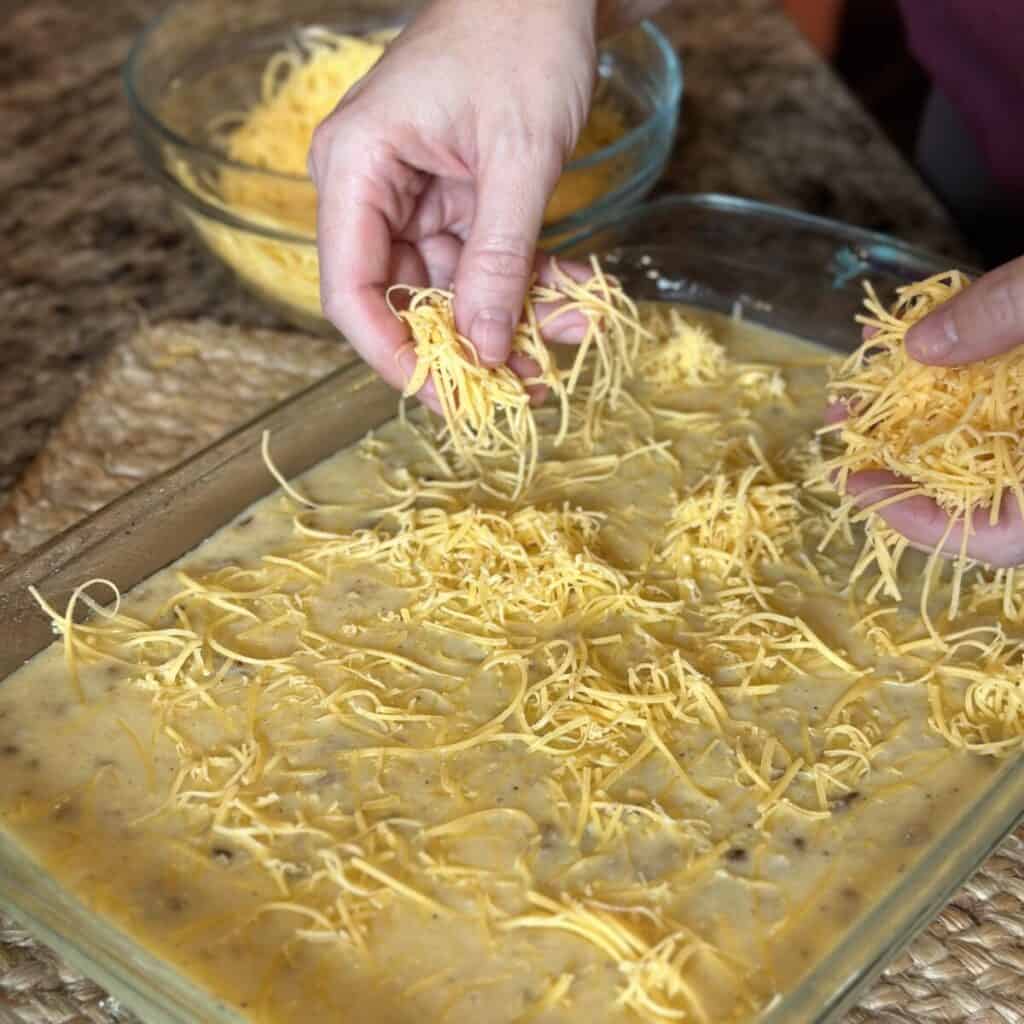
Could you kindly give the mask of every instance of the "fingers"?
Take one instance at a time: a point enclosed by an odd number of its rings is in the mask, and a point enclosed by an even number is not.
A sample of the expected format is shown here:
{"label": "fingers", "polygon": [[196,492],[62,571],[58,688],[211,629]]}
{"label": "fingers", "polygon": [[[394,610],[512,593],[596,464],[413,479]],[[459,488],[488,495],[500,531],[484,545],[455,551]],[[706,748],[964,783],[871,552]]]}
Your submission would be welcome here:
{"label": "fingers", "polygon": [[831,426],[840,423],[847,418],[849,412],[845,403],[838,401],[830,401],[825,408],[824,419],[826,425]]}
{"label": "fingers", "polygon": [[[392,246],[393,220],[407,216],[416,196],[419,179],[397,163],[380,162],[373,177],[363,168],[326,147],[309,162],[318,190],[317,240],[320,269],[321,303],[325,316],[335,325],[366,362],[392,386],[403,391],[417,364],[405,325],[394,316],[385,299],[387,289],[397,276],[422,285],[430,276],[422,256],[408,245]],[[429,380],[419,394],[419,399],[439,412],[439,403]]]}
{"label": "fingers", "polygon": [[[512,371],[525,381],[536,380],[540,372],[540,367],[535,361],[520,353],[514,352],[509,356],[508,365]],[[545,400],[549,390],[544,384],[531,384],[525,387],[533,405],[541,405]]]}
{"label": "fingers", "polygon": [[392,316],[384,297],[392,276],[392,224],[415,200],[415,177],[408,175],[396,160],[381,159],[375,162],[346,152],[332,140],[329,129],[322,126],[311,150],[310,168],[318,194],[317,241],[320,269],[321,304],[325,315],[371,366],[393,386],[402,389],[411,371],[407,355],[402,353],[408,339],[403,325]]}
{"label": "fingers", "polygon": [[[546,342],[575,345],[581,343],[588,328],[587,316],[577,310],[559,314],[559,303],[538,303],[535,310],[541,325],[541,332]],[[556,261],[547,254],[539,254],[537,260],[537,280],[542,285],[557,286],[562,276],[567,275],[575,281],[581,283],[591,278],[591,268],[585,264],[570,262]]]}
{"label": "fingers", "polygon": [[558,167],[539,170],[513,158],[489,161],[478,176],[476,209],[455,276],[456,321],[460,331],[476,348],[482,364],[493,367],[506,362],[510,351],[513,330],[521,315],[525,296],[534,267],[534,255],[546,204],[557,177]]}
{"label": "fingers", "polygon": [[[321,265],[321,300],[324,313],[373,369],[395,388],[401,390],[410,377],[416,360],[406,348],[408,340],[405,326],[394,317],[385,300],[391,266],[390,233],[380,213],[365,204],[352,204],[350,217],[343,215],[336,220],[331,214],[320,214],[318,228],[318,247]],[[342,240],[335,226],[342,218],[346,223],[346,239]],[[353,258],[353,250],[348,246],[357,247],[366,255],[362,261]]]}
{"label": "fingers", "polygon": [[[950,531],[948,514],[931,499],[922,495],[914,495],[879,508],[878,515],[893,529],[905,537],[916,547],[930,551],[941,545],[944,553],[950,556],[959,556],[963,539],[964,523],[957,523]],[[979,509],[974,512],[966,550],[968,557],[999,568],[1010,567],[1024,563],[1024,523],[1017,500],[1011,496],[1004,500],[997,523],[991,524],[988,509]],[[910,484],[885,470],[871,470],[851,475],[847,481],[847,492],[864,508],[891,497]]]}
{"label": "fingers", "polygon": [[[470,234],[473,219],[474,189],[470,183],[446,182],[443,188],[435,182],[426,189],[418,204],[411,220],[403,230],[402,237],[415,243],[424,254],[432,286],[447,289],[453,287],[461,246]],[[538,319],[543,321],[542,335],[550,343],[579,344],[587,331],[587,318],[576,310],[558,318],[556,303],[539,303],[536,308]],[[549,255],[539,251],[535,254],[531,277],[543,285],[554,286],[566,275],[579,283],[588,280],[593,272],[587,264],[568,261],[556,261]],[[449,243],[443,260],[426,251],[440,237]],[[516,312],[516,320],[521,316],[521,307]]]}
{"label": "fingers", "polygon": [[[407,243],[393,243],[391,248],[388,280],[396,284],[401,284],[416,288],[425,286],[428,281],[428,272],[422,255],[419,249]],[[398,307],[404,296],[397,293],[392,297],[392,304]]]}
{"label": "fingers", "polygon": [[912,357],[926,363],[943,366],[962,365],[1000,354],[1024,342],[1024,256],[983,276],[911,328],[906,337],[907,350]]}
{"label": "fingers", "polygon": [[[392,242],[391,268],[389,279],[390,285],[404,285],[413,288],[431,287],[446,290],[450,288],[462,243],[450,235],[441,234],[420,240],[417,244],[403,241]],[[401,289],[391,295],[391,303],[398,308],[403,308],[407,297]]]}

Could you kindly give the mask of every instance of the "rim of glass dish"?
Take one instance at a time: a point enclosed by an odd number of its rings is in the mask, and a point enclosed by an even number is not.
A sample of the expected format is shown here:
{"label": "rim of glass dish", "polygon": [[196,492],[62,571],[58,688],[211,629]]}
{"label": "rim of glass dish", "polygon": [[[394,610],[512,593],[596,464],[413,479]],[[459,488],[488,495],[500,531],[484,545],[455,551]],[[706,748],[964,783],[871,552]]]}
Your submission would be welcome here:
{"label": "rim of glass dish", "polygon": [[[167,126],[160,117],[143,102],[136,88],[139,65],[150,38],[174,12],[186,6],[194,0],[176,0],[146,24],[135,40],[122,67],[122,82],[131,109],[159,135],[176,146],[214,161],[221,166],[297,184],[311,184],[309,175],[299,175],[262,168],[226,157],[223,153],[184,137]],[[587,169],[625,152],[668,112],[673,111],[679,104],[683,92],[684,76],[681,59],[662,31],[649,20],[643,20],[638,27],[653,43],[665,66],[665,81],[660,84],[662,93],[650,114],[613,143],[588,156],[574,160],[565,165],[563,173]]]}
{"label": "rim of glass dish", "polygon": [[593,218],[581,230],[559,241],[553,251],[558,252],[585,243],[602,232],[665,208],[684,207],[721,211],[733,214],[752,214],[844,236],[846,240],[885,247],[902,255],[935,265],[956,263],[969,276],[980,276],[983,272],[980,268],[922,246],[907,242],[894,235],[775,203],[718,192],[698,192],[694,193],[671,193],[647,200],[627,209],[609,211]]}
{"label": "rim of glass dish", "polygon": [[[292,245],[315,247],[318,243],[315,234],[302,234],[248,219],[229,206],[215,203],[186,187],[157,159],[150,158],[144,144],[142,158],[146,165],[190,216],[194,215],[213,220],[250,235]],[[624,181],[590,205],[543,227],[539,239],[542,245],[553,238],[552,250],[556,250],[588,233],[592,224],[605,224],[642,203],[642,196],[632,203],[625,199],[636,187],[638,178],[663,161],[667,155],[667,151],[656,151],[634,177]],[[650,120],[640,128],[652,135],[658,127],[658,121]],[[667,108],[659,116],[667,119],[673,115]]]}

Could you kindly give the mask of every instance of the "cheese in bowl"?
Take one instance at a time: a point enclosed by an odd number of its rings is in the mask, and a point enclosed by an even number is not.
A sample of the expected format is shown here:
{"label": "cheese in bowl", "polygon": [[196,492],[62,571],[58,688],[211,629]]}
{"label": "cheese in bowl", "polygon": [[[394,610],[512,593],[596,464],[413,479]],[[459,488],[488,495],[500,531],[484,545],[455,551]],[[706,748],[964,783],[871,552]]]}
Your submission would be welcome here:
{"label": "cheese in bowl", "polygon": [[[142,157],[200,243],[257,295],[303,327],[334,333],[321,313],[316,235],[316,194],[307,172],[307,156],[314,128],[382,56],[390,39],[421,5],[413,0],[389,0],[373,4],[325,3],[321,0],[267,0],[259,4],[226,7],[220,0],[180,0],[144,30],[129,59],[124,77]],[[575,236],[599,219],[640,199],[654,184],[666,162],[675,132],[682,87],[680,62],[668,39],[652,24],[646,23],[601,43],[592,109],[547,209],[542,242],[549,247]]]}

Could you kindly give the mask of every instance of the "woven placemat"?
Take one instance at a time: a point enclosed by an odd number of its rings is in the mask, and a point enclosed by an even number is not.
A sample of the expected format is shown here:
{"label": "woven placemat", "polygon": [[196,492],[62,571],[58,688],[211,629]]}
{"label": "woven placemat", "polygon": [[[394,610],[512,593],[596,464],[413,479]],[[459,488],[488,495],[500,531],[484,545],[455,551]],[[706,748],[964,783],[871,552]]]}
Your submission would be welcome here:
{"label": "woven placemat", "polygon": [[276,402],[292,394],[354,358],[349,348],[336,341],[266,329],[229,327],[212,321],[170,321],[158,326],[143,325],[108,355],[79,399],[24,474],[0,514],[0,552],[26,552],[144,480],[172,466]]}
{"label": "woven placemat", "polygon": [[[143,326],[114,349],[16,488],[9,503],[0,513],[0,542],[9,553],[24,552],[145,479],[169,467],[282,398],[301,389],[353,357],[345,347],[326,340],[267,330],[242,330],[207,322],[171,322],[155,327]],[[1004,843],[920,937],[888,968],[844,1024],[1024,1024],[1024,829]],[[18,926],[0,916],[0,1024],[134,1024],[135,1018],[96,985],[80,976]]]}

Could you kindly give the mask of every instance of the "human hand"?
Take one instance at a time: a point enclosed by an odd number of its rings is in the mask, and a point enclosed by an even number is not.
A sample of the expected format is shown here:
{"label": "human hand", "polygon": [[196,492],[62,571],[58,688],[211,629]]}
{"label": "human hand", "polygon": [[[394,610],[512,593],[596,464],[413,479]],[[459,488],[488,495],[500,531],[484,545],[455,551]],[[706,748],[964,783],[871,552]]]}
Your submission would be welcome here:
{"label": "human hand", "polygon": [[[546,205],[587,118],[594,80],[599,26],[618,27],[626,8],[642,15],[654,6],[651,0],[626,2],[541,0],[433,0],[395,41],[375,68],[351,90],[316,131],[310,154],[310,172],[318,191],[318,242],[323,310],[373,368],[395,387],[403,388],[416,363],[404,327],[389,311],[384,295],[391,283],[454,288],[459,333],[471,340],[483,365],[496,366],[508,361],[513,328],[520,316],[529,280],[536,271],[544,280],[548,266],[534,254]],[[585,325],[580,316],[568,314],[547,324],[547,340],[580,341]]]}
{"label": "human hand", "polygon": [[[966,365],[1007,351],[1024,343],[1024,256],[987,273],[915,325],[906,333],[907,354],[923,363],[939,366]],[[965,525],[958,522],[950,529],[949,516],[931,499],[918,495],[879,508],[878,513],[890,527],[909,539],[914,546],[932,550],[941,544],[943,552],[953,557],[960,553]],[[995,523],[991,523],[989,509],[978,509],[973,515],[966,550],[968,557],[1002,568],[1024,564],[1024,522],[1017,500],[1005,500]],[[866,507],[881,499],[906,482],[884,470],[873,470],[849,475],[846,491]],[[830,406],[825,419],[833,424],[846,415],[841,406]]]}

